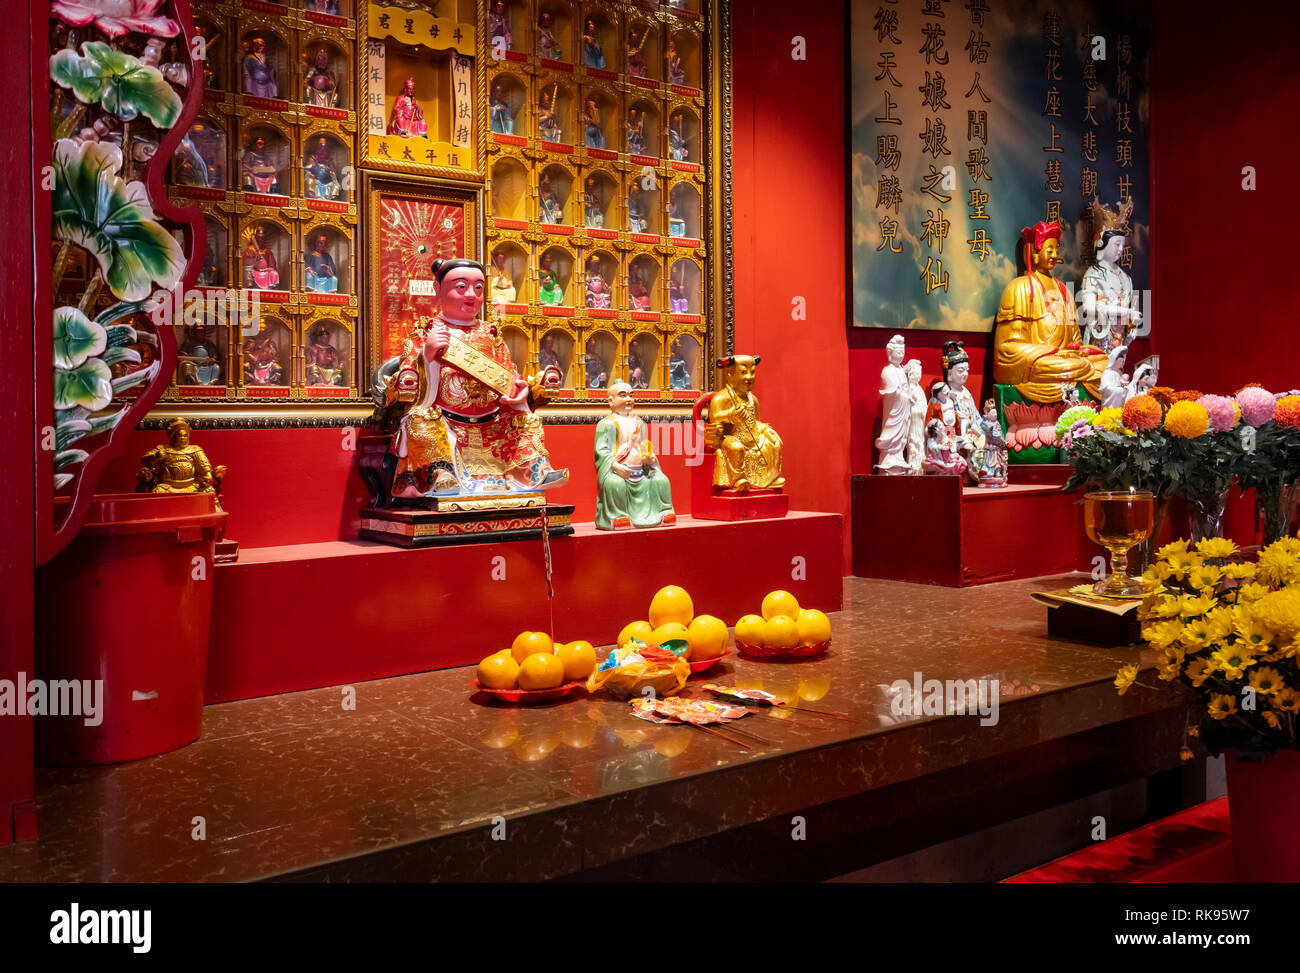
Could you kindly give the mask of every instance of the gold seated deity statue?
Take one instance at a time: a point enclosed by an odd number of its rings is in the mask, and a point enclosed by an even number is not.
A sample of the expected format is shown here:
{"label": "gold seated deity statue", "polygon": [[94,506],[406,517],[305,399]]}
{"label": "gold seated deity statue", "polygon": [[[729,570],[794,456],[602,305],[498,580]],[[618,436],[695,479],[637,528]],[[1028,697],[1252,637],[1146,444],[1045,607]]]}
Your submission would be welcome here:
{"label": "gold seated deity statue", "polygon": [[[155,447],[141,457],[142,468],[137,472],[137,492],[168,493],[218,493],[227,468],[223,465],[213,466],[202,447],[190,443],[191,427],[186,420],[177,418],[168,425],[169,444]],[[222,509],[218,498],[217,509]]]}
{"label": "gold seated deity statue", "polygon": [[1026,272],[1009,283],[1003,293],[995,320],[994,382],[1015,387],[1027,400],[1040,403],[1062,402],[1065,390],[1081,384],[1094,399],[1100,398],[1100,379],[1107,363],[1107,354],[1083,344],[1074,302],[1062,283],[1052,276],[1052,269],[1059,261],[1060,223],[1055,221],[1024,228],[1021,235],[1026,257]]}
{"label": "gold seated deity statue", "polygon": [[773,428],[760,420],[758,399],[752,392],[760,356],[736,355],[717,360],[717,366],[724,370],[725,387],[714,393],[708,403],[704,442],[715,450],[713,487],[743,493],[753,489],[781,489],[785,482],[782,472],[782,440]]}

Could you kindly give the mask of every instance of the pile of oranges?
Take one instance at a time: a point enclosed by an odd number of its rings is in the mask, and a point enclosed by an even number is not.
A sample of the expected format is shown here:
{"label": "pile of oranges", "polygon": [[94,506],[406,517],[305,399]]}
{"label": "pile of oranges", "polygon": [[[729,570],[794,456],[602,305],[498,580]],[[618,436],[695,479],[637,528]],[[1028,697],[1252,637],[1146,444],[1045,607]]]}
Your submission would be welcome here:
{"label": "pile of oranges", "polygon": [[631,622],[622,629],[617,640],[618,647],[624,647],[633,637],[649,645],[659,645],[675,640],[686,641],[687,647],[680,657],[688,661],[700,661],[717,658],[726,653],[730,638],[726,623],[714,616],[706,614],[696,615],[691,597],[682,587],[670,585],[661,589],[654,595],[648,610],[648,619]]}
{"label": "pile of oranges", "polygon": [[735,626],[736,641],[742,645],[778,650],[819,645],[831,638],[831,626],[828,618],[823,612],[813,609],[802,609],[794,595],[784,590],[775,590],[764,596],[761,607],[761,614],[748,614],[739,619]]}
{"label": "pile of oranges", "polygon": [[525,631],[518,635],[510,648],[486,657],[478,664],[477,679],[482,688],[500,690],[538,690],[556,688],[567,681],[584,680],[594,671],[596,664],[595,647],[589,642],[580,640],[563,644],[554,642],[546,632]]}

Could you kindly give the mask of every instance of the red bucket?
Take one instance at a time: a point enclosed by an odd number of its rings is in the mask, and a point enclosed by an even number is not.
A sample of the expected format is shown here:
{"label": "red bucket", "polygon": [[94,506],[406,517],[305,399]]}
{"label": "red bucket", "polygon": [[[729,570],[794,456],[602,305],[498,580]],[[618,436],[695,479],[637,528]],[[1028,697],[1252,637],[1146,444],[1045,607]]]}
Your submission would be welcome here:
{"label": "red bucket", "polygon": [[[135,759],[176,749],[198,739],[201,727],[212,596],[214,539],[227,514],[216,509],[215,494],[96,494],[83,529],[61,554],[38,571],[36,582],[36,690],[45,692],[45,714],[35,713],[37,762],[44,765],[102,764]],[[28,693],[29,713],[36,697]]]}

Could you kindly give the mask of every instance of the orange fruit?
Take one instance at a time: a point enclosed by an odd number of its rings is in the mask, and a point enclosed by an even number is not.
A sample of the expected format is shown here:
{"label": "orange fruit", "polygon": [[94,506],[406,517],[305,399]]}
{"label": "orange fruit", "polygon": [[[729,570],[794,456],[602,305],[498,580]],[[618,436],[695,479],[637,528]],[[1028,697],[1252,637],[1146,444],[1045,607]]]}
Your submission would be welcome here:
{"label": "orange fruit", "polygon": [[765,620],[758,614],[747,614],[738,620],[735,625],[735,637],[738,644],[748,645],[756,647],[762,647],[764,643],[765,627]]}
{"label": "orange fruit", "polygon": [[793,648],[799,644],[798,626],[795,619],[785,615],[776,614],[765,621],[763,643],[766,648],[785,649]]}
{"label": "orange fruit", "polygon": [[809,646],[828,641],[831,637],[831,626],[828,618],[823,612],[813,609],[802,609],[796,617],[799,645]]}
{"label": "orange fruit", "polygon": [[653,632],[653,626],[647,621],[641,620],[630,623],[623,628],[618,637],[616,644],[621,647],[633,638],[637,638],[643,642],[649,643]]}
{"label": "orange fruit", "polygon": [[547,633],[526,631],[519,634],[514,641],[510,651],[516,663],[522,664],[531,654],[541,653],[554,654],[554,642]]}
{"label": "orange fruit", "polygon": [[487,657],[480,662],[477,669],[477,680],[482,687],[490,689],[516,689],[519,667],[509,654],[497,653]]}
{"label": "orange fruit", "polygon": [[800,608],[795,596],[785,590],[775,590],[766,595],[762,602],[761,612],[764,619],[769,619],[778,615],[783,615],[793,619],[797,618]]}
{"label": "orange fruit", "polygon": [[518,676],[519,689],[530,690],[548,689],[560,686],[565,680],[565,666],[554,654],[538,652],[528,656],[520,666]]}
{"label": "orange fruit", "polygon": [[725,653],[729,639],[729,634],[725,623],[712,615],[698,615],[688,626],[691,645],[691,657],[694,661],[716,658]]}
{"label": "orange fruit", "polygon": [[674,622],[687,626],[695,615],[692,600],[687,592],[679,586],[669,585],[659,590],[654,596],[650,605],[648,616],[651,625],[657,628],[667,623]]}
{"label": "orange fruit", "polygon": [[669,640],[685,640],[688,644],[688,649],[682,657],[687,659],[691,658],[690,639],[689,631],[686,625],[678,622],[670,622],[659,625],[653,632],[649,640],[649,645],[660,645]]}
{"label": "orange fruit", "polygon": [[556,651],[555,656],[562,663],[565,681],[580,680],[588,678],[594,670],[597,662],[595,649],[590,642],[579,640],[560,646]]}

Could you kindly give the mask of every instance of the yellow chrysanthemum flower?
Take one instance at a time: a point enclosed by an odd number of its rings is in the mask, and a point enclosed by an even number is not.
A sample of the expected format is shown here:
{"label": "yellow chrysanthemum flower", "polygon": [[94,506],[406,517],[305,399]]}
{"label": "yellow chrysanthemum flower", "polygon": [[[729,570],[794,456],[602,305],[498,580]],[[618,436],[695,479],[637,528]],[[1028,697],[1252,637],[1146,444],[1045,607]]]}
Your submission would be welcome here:
{"label": "yellow chrysanthemum flower", "polygon": [[1180,749],[1180,759],[1183,761],[1189,761],[1195,758],[1194,752],[1188,747],[1185,746]]}
{"label": "yellow chrysanthemum flower", "polygon": [[1174,403],[1165,414],[1164,427],[1172,435],[1187,439],[1195,438],[1205,433],[1209,427],[1209,415],[1205,407],[1193,401],[1186,400]]}
{"label": "yellow chrysanthemum flower", "polygon": [[1101,410],[1093,419],[1091,425],[1095,428],[1131,436],[1135,433],[1122,423],[1122,409],[1113,407]]}
{"label": "yellow chrysanthemum flower", "polygon": [[1142,631],[1142,637],[1148,641],[1151,645],[1159,649],[1168,647],[1178,640],[1182,636],[1184,627],[1182,623],[1175,619],[1170,619],[1145,627]]}
{"label": "yellow chrysanthemum flower", "polygon": [[1280,711],[1294,713],[1300,710],[1300,693],[1295,689],[1287,687],[1280,690],[1272,696],[1271,703],[1273,708]]}
{"label": "yellow chrysanthemum flower", "polygon": [[1195,596],[1185,595],[1179,597],[1179,615],[1184,618],[1191,618],[1206,615],[1218,605],[1216,599],[1210,595],[1203,594]]}
{"label": "yellow chrysanthemum flower", "polygon": [[1237,588],[1237,602],[1238,606],[1252,605],[1271,592],[1266,585],[1255,582],[1249,582]]}
{"label": "yellow chrysanthemum flower", "polygon": [[1236,644],[1225,646],[1214,652],[1211,657],[1214,663],[1216,670],[1222,672],[1226,679],[1232,680],[1241,678],[1246,669],[1256,664],[1257,659],[1246,652],[1241,644]]}
{"label": "yellow chrysanthemum flower", "polygon": [[1165,559],[1170,558],[1177,554],[1184,554],[1188,552],[1190,544],[1189,539],[1179,539],[1163,546],[1156,552],[1156,556],[1161,559]]}
{"label": "yellow chrysanthemum flower", "polygon": [[1256,565],[1252,562],[1239,562],[1225,565],[1222,567],[1224,577],[1233,580],[1242,580],[1253,579],[1256,575]]}
{"label": "yellow chrysanthemum flower", "polygon": [[1208,706],[1209,715],[1216,720],[1221,720],[1237,712],[1234,696],[1223,694],[1212,694]]}
{"label": "yellow chrysanthemum flower", "polygon": [[1280,725],[1280,721],[1276,714],[1272,710],[1262,712],[1262,718],[1271,729],[1279,729]]}
{"label": "yellow chrysanthemum flower", "polygon": [[1179,642],[1189,648],[1193,649],[1208,645],[1212,640],[1208,619],[1203,617],[1190,619],[1185,625]]}
{"label": "yellow chrysanthemum flower", "polygon": [[1129,665],[1120,669],[1114,681],[1116,687],[1119,695],[1124,695],[1133,684],[1138,674],[1138,667],[1135,665]]}
{"label": "yellow chrysanthemum flower", "polygon": [[1224,575],[1222,567],[1207,564],[1189,571],[1187,579],[1188,583],[1194,590],[1212,594],[1223,580]]}
{"label": "yellow chrysanthemum flower", "polygon": [[1195,549],[1197,553],[1206,558],[1229,558],[1238,552],[1238,546],[1228,538],[1206,538],[1198,542]]}
{"label": "yellow chrysanthemum flower", "polygon": [[1300,556],[1280,544],[1273,544],[1260,552],[1257,564],[1257,578],[1265,584],[1276,586],[1291,584],[1300,579]]}
{"label": "yellow chrysanthemum flower", "polygon": [[1174,595],[1164,594],[1155,597],[1147,613],[1148,617],[1158,619],[1176,618],[1180,613],[1180,606],[1178,597]]}
{"label": "yellow chrysanthemum flower", "polygon": [[1215,670],[1216,666],[1212,659],[1206,658],[1198,658],[1189,663],[1186,668],[1185,674],[1193,687],[1200,687]]}
{"label": "yellow chrysanthemum flower", "polygon": [[1189,737],[1199,737],[1199,727],[1193,725],[1186,728],[1186,732]]}
{"label": "yellow chrysanthemum flower", "polygon": [[1249,683],[1259,694],[1266,695],[1275,693],[1285,688],[1281,673],[1272,667],[1260,666],[1252,671],[1249,678]]}
{"label": "yellow chrysanthemum flower", "polygon": [[1268,647],[1273,633],[1259,622],[1252,612],[1238,617],[1233,627],[1234,632],[1239,640],[1254,651],[1262,651]]}
{"label": "yellow chrysanthemum flower", "polygon": [[1167,566],[1169,578],[1182,579],[1192,570],[1203,565],[1203,559],[1194,554],[1185,551],[1175,553],[1164,559],[1163,563]]}
{"label": "yellow chrysanthemum flower", "polygon": [[1264,595],[1251,605],[1250,612],[1255,622],[1271,633],[1275,642],[1280,643],[1288,642],[1300,635],[1300,588],[1283,588]]}
{"label": "yellow chrysanthemum flower", "polygon": [[1226,605],[1221,605],[1211,611],[1205,618],[1210,641],[1216,643],[1226,640],[1233,631],[1236,623],[1236,617],[1231,607]]}

